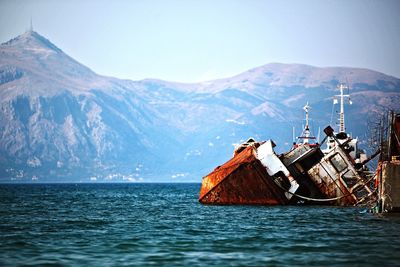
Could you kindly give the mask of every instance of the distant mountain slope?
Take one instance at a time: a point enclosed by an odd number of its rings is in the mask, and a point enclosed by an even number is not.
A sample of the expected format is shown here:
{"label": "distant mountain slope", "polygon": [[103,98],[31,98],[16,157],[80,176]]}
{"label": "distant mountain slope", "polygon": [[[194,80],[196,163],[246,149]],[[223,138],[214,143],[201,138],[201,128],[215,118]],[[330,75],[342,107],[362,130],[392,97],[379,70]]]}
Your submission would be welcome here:
{"label": "distant mountain slope", "polygon": [[400,79],[370,70],[351,68],[321,68],[297,64],[267,64],[230,78],[194,84],[175,83],[158,80],[130,81],[101,76],[71,58],[45,38],[32,30],[0,45],[0,181],[89,181],[200,181],[201,177],[228,159],[232,155],[233,144],[241,142],[251,136],[257,139],[275,139],[278,151],[284,151],[290,148],[293,125],[300,132],[303,117],[302,106],[308,101],[312,107],[311,114],[314,132],[330,123],[332,117],[334,125],[336,117],[332,112],[332,96],[337,94],[336,85],[340,82],[349,82],[351,89],[350,94],[355,105],[347,106],[347,130],[360,137],[366,133],[368,118],[381,113],[386,109],[400,109]]}

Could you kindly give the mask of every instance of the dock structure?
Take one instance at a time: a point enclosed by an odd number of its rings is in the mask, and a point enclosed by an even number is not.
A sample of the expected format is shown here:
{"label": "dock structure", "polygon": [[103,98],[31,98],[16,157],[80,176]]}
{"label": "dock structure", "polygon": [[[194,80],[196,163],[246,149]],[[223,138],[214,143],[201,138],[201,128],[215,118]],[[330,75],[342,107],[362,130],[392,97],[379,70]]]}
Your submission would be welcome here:
{"label": "dock structure", "polygon": [[387,138],[382,143],[381,147],[382,151],[377,171],[378,187],[378,212],[400,212],[400,113],[395,114],[392,110],[388,116]]}

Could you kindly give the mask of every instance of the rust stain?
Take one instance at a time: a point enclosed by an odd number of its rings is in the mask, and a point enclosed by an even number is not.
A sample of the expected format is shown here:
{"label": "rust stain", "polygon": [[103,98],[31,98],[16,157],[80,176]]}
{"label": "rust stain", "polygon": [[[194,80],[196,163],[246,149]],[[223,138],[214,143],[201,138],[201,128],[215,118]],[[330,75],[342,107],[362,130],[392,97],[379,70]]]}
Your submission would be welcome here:
{"label": "rust stain", "polygon": [[260,161],[256,158],[255,151],[257,145],[253,145],[246,148],[235,156],[230,160],[221,166],[217,167],[213,172],[203,178],[202,185],[200,192],[199,201],[204,204],[240,204],[245,205],[249,204],[258,205],[271,205],[286,204],[287,200],[283,192],[275,183],[272,177],[270,177]]}

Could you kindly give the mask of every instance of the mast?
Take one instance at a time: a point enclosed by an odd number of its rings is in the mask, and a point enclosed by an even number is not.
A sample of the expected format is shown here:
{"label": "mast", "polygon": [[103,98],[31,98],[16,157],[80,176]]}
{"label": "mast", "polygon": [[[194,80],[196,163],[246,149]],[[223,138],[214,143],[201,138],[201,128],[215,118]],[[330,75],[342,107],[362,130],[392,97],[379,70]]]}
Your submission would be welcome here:
{"label": "mast", "polygon": [[311,133],[309,123],[309,112],[311,108],[311,106],[307,103],[303,108],[303,109],[305,112],[306,117],[305,121],[305,125],[303,128],[302,134],[297,138],[302,140],[303,144],[309,144],[310,142],[310,140],[314,140],[317,138],[311,135]]}
{"label": "mast", "polygon": [[[340,103],[339,124],[339,128],[336,134],[336,138],[330,137],[328,138],[327,147],[323,152],[326,154],[334,148],[336,143],[335,140],[339,142],[339,144],[344,144],[342,143],[347,142],[349,146],[353,147],[353,150],[348,154],[354,159],[356,158],[357,144],[357,138],[354,139],[346,133],[345,121],[345,117],[344,102],[347,97],[350,105],[352,104],[349,94],[345,95],[344,93],[344,89],[349,89],[348,84],[340,83],[337,87],[340,91],[340,95],[335,95],[333,99],[333,105]],[[333,117],[334,106],[332,109],[332,115]]]}
{"label": "mast", "polygon": [[[350,96],[348,95],[344,95],[343,91],[344,89],[348,89],[348,86],[343,84],[340,84],[339,87],[340,91],[340,95],[335,95],[340,98],[340,108],[339,127],[339,133],[341,133],[346,131],[345,126],[345,119],[344,102],[344,98],[346,97],[350,98]],[[351,100],[350,103],[351,105]]]}
{"label": "mast", "polygon": [[296,142],[295,131],[295,127],[293,126],[292,130],[293,140],[294,145]]}
{"label": "mast", "polygon": [[339,132],[345,132],[345,123],[344,106],[344,100],[343,89],[344,87],[342,83],[340,86],[340,119]]}
{"label": "mast", "polygon": [[309,126],[309,111],[311,107],[309,106],[308,101],[307,103],[303,108],[304,112],[305,110],[306,116],[306,124],[304,130],[304,142],[302,143],[308,144],[309,142],[310,133]]}

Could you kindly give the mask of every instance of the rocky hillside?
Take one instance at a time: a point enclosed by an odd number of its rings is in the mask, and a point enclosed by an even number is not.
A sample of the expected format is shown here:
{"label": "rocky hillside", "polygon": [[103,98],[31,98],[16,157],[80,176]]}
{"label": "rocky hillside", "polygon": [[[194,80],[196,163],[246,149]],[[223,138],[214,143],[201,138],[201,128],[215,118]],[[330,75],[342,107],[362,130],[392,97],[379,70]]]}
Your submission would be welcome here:
{"label": "rocky hillside", "polygon": [[348,82],[353,104],[347,107],[347,130],[361,137],[366,135],[368,119],[388,109],[400,109],[400,79],[370,70],[350,68],[321,68],[296,64],[268,64],[251,70],[231,78],[195,84],[181,84],[158,80],[130,81],[101,76],[76,61],[36,32],[28,32],[0,45],[0,181],[200,181],[201,177],[231,157],[234,144],[241,142],[251,136],[257,139],[274,139],[280,152],[290,148],[293,125],[300,132],[303,116],[302,107],[308,101],[313,108],[311,113],[313,129],[316,135],[318,127],[324,128],[333,119],[332,125],[336,122],[336,115],[332,110],[332,96],[338,93],[336,87],[339,82]]}

